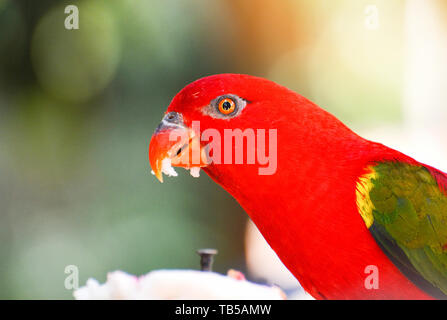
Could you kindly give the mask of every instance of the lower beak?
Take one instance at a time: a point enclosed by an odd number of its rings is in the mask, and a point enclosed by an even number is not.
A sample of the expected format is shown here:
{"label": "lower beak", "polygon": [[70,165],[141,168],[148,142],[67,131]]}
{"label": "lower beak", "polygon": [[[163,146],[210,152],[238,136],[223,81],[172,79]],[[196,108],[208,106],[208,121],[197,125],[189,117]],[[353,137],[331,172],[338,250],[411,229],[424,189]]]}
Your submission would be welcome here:
{"label": "lower beak", "polygon": [[[153,173],[160,182],[163,182],[163,173],[176,176],[177,175],[172,167],[182,167],[187,169],[191,169],[191,174],[195,176],[198,174],[200,168],[207,166],[209,162],[205,147],[201,145],[199,135],[189,128],[184,125],[181,117],[172,117],[172,113],[168,113],[163,119],[152,136],[149,147],[149,160]],[[171,114],[172,119],[168,118]]]}

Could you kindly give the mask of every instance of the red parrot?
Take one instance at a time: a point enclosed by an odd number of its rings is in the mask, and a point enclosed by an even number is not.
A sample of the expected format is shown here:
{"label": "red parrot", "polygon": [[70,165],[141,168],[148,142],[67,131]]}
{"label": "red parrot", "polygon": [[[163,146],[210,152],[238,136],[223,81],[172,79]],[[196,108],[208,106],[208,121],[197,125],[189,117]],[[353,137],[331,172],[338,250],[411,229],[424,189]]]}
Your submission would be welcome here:
{"label": "red parrot", "polygon": [[[335,117],[299,94],[268,80],[252,76],[235,74],[222,74],[202,78],[188,85],[177,94],[170,104],[162,121],[153,135],[149,147],[149,159],[154,174],[162,182],[162,173],[175,174],[171,165],[190,169],[195,176],[201,168],[236,199],[257,226],[269,244],[307,292],[317,299],[447,299],[447,175],[442,172],[383,145],[360,137]],[[235,130],[245,133],[254,130],[256,138],[268,146],[256,143],[255,150],[243,150],[244,161],[230,161],[241,152],[240,144],[210,151],[211,138],[204,139],[203,134],[207,131],[213,133],[213,140]],[[268,152],[274,156],[270,170],[266,170],[265,158],[259,159]],[[246,146],[253,136],[243,136]],[[169,138],[174,132],[179,139]],[[221,156],[225,161],[215,161]],[[253,161],[253,155],[259,160]]]}

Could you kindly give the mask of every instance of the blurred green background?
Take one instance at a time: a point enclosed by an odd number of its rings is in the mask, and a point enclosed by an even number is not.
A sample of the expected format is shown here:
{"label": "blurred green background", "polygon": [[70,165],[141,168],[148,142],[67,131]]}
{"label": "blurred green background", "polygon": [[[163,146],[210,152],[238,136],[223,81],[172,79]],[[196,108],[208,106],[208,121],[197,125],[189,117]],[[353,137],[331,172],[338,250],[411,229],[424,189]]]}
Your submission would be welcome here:
{"label": "blurred green background", "polygon": [[[0,0],[0,299],[71,298],[72,292],[64,288],[65,266],[73,264],[79,267],[81,286],[90,276],[104,282],[107,271],[120,269],[138,275],[159,268],[198,268],[197,247],[214,247],[219,249],[214,270],[225,273],[229,267],[244,270],[244,234],[246,215],[236,202],[204,174],[195,180],[185,170],[179,170],[179,177],[161,184],[151,175],[147,157],[148,144],[152,133],[173,96],[184,86],[197,78],[222,72],[245,73],[266,77],[293,89],[324,107],[355,128],[364,130],[378,123],[398,124],[402,122],[403,50],[403,25],[405,1],[373,1],[380,11],[380,27],[367,25],[365,8],[372,1],[354,0],[322,1],[292,0],[288,1],[118,0],[44,1]],[[79,7],[79,30],[66,30],[64,7],[73,3]]]}

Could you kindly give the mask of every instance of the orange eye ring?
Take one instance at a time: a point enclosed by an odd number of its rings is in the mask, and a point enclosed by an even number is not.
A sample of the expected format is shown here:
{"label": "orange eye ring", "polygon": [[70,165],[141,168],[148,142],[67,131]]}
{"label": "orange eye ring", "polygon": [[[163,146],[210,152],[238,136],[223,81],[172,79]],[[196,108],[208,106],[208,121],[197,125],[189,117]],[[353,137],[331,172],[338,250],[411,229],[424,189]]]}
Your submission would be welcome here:
{"label": "orange eye ring", "polygon": [[225,115],[228,115],[235,111],[236,105],[233,99],[229,98],[225,98],[221,100],[220,100],[218,104],[218,106],[219,112]]}

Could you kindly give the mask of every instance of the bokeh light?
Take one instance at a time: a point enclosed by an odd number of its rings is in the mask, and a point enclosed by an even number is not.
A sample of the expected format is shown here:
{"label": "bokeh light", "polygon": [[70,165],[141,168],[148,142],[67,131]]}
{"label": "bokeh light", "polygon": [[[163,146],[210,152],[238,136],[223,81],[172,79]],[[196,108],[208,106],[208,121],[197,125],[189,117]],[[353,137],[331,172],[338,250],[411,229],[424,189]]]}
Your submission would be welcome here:
{"label": "bokeh light", "polygon": [[36,27],[34,33],[31,46],[31,55],[36,75],[42,87],[54,96],[72,102],[84,101],[101,91],[111,80],[116,70],[120,56],[120,40],[113,13],[102,1],[81,1],[78,5],[79,11],[83,13],[80,17],[81,28],[72,33],[61,27],[65,18],[63,6],[57,6],[43,16]]}

